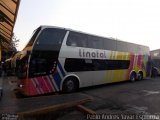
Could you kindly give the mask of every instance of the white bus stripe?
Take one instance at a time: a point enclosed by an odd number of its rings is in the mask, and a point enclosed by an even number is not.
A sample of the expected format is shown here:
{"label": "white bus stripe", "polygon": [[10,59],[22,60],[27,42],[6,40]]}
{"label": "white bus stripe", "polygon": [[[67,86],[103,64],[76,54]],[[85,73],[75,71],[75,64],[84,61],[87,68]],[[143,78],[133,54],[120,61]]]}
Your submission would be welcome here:
{"label": "white bus stripe", "polygon": [[40,90],[37,88],[37,84],[35,80],[33,79],[35,78],[31,79],[32,83],[33,83],[36,90],[37,90],[38,94],[41,94]]}
{"label": "white bus stripe", "polygon": [[44,94],[44,91],[42,89],[40,84],[37,79],[34,79],[38,86],[39,91],[40,89],[41,94]]}
{"label": "white bus stripe", "polygon": [[49,76],[47,76],[47,79],[50,85],[55,92],[56,90],[53,85],[53,83],[51,83],[51,78],[50,80]]}
{"label": "white bus stripe", "polygon": [[60,91],[59,90],[56,83],[55,82],[55,81],[52,75],[50,75],[50,77],[53,83],[56,90],[56,91]]}
{"label": "white bus stripe", "polygon": [[57,66],[57,70],[62,80],[63,76],[58,65]]}
{"label": "white bus stripe", "polygon": [[45,77],[42,77],[43,81],[44,81],[45,85],[49,92],[51,92],[51,91],[48,86],[45,79],[43,78]]}

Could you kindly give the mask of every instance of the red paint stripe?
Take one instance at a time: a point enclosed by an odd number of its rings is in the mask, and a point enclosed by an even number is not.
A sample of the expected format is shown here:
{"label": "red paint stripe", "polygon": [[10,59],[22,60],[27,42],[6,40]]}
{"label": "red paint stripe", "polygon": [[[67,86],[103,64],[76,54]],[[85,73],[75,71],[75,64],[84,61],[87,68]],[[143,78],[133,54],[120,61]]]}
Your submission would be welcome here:
{"label": "red paint stripe", "polygon": [[140,55],[138,57],[138,62],[137,63],[138,67],[141,67],[142,65],[142,57],[144,56]]}
{"label": "red paint stripe", "polygon": [[[40,85],[40,83],[38,79],[39,78],[34,78],[33,81],[38,85]],[[39,89],[37,90],[41,93],[38,94],[43,94],[40,89],[40,86],[39,86],[35,89]]]}
{"label": "red paint stripe", "polygon": [[[44,78],[46,82],[46,84],[47,84],[49,89],[50,89],[51,92],[55,92],[55,90],[52,84],[51,85],[51,81],[46,75]],[[50,81],[50,82],[49,83],[49,81]]]}
{"label": "red paint stripe", "polygon": [[40,86],[39,85],[39,90],[43,92],[41,94],[47,93],[47,88],[46,90],[44,86],[46,85],[44,85],[42,77],[37,77],[36,79],[38,82]]}
{"label": "red paint stripe", "polygon": [[42,83],[43,81],[44,88],[47,94],[48,93],[52,91],[50,89],[46,82],[45,77],[44,75],[42,78]]}
{"label": "red paint stripe", "polygon": [[29,89],[29,95],[38,95],[38,93],[36,89],[36,88],[32,82],[32,80],[31,79],[27,80],[29,81],[29,87],[28,85]]}
{"label": "red paint stripe", "polygon": [[50,91],[47,84],[46,83],[44,77],[41,77],[41,80],[42,88],[45,93],[49,93]]}
{"label": "red paint stripe", "polygon": [[130,56],[130,65],[128,70],[127,79],[129,79],[130,73],[133,69],[134,64],[134,60],[135,56],[136,55],[132,54]]}

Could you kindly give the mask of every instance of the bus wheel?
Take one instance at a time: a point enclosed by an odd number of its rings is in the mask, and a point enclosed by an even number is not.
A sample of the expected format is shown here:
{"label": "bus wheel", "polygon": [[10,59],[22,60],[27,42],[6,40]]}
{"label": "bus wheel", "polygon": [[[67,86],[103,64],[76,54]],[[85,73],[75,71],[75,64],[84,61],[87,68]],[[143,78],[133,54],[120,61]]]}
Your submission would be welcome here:
{"label": "bus wheel", "polygon": [[134,82],[136,79],[136,73],[132,72],[130,76],[130,79],[128,79],[132,82]]}
{"label": "bus wheel", "polygon": [[138,80],[142,80],[143,78],[143,74],[144,73],[140,72],[138,74]]}
{"label": "bus wheel", "polygon": [[63,84],[62,91],[66,93],[74,92],[78,90],[79,86],[78,85],[78,80],[76,78],[72,77],[68,77],[64,82]]}

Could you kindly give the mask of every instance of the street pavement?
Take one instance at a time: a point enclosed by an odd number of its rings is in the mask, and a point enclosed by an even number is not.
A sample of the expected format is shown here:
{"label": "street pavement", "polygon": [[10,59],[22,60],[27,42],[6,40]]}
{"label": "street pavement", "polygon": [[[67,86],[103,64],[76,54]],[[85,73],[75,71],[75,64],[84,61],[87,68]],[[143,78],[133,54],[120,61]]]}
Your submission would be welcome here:
{"label": "street pavement", "polygon": [[85,89],[82,89],[80,92],[84,93],[93,97],[95,101],[85,104],[86,107],[89,108],[93,110],[97,113],[97,116],[83,115],[76,111],[71,112],[58,119],[59,120],[64,120],[67,118],[69,119],[69,116],[73,116],[69,120],[79,119],[79,120],[84,119],[100,119],[115,120],[119,119],[119,120],[123,119],[130,120],[160,120],[160,77],[156,77],[158,78],[146,79],[141,81],[129,82],[124,82],[105,85],[98,86]]}

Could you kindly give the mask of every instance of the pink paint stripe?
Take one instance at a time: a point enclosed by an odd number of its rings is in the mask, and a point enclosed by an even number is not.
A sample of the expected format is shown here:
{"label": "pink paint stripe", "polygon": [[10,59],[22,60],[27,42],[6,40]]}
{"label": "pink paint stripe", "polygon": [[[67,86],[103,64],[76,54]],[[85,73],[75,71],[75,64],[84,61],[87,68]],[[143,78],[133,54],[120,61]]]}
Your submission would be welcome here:
{"label": "pink paint stripe", "polygon": [[48,86],[45,81],[44,77],[41,77],[41,82],[43,91],[46,93],[50,92],[50,88],[49,90]]}
{"label": "pink paint stripe", "polygon": [[48,92],[52,92],[49,87],[45,78],[45,76],[42,77],[43,81],[44,85],[45,85]]}
{"label": "pink paint stripe", "polygon": [[31,80],[35,83],[35,87],[39,95],[40,93],[41,95],[41,92],[39,88],[39,87],[36,86],[39,85],[39,84],[36,78],[34,78]]}
{"label": "pink paint stripe", "polygon": [[51,92],[55,92],[55,90],[52,84],[50,79],[46,76],[44,77],[46,84],[47,84],[49,89],[50,89]]}
{"label": "pink paint stripe", "polygon": [[31,78],[29,81],[29,94],[32,95],[38,95],[38,92]]}
{"label": "pink paint stripe", "polygon": [[134,64],[134,60],[135,56],[136,55],[130,54],[130,65],[128,71],[127,78],[125,79],[129,79],[130,73],[133,68]]}
{"label": "pink paint stripe", "polygon": [[142,55],[139,55],[138,58],[138,60],[137,64],[140,68],[142,65]]}
{"label": "pink paint stripe", "polygon": [[134,61],[135,55],[130,55],[130,62],[129,71],[127,72],[129,72],[128,76],[130,74],[131,70],[132,70],[134,65]]}
{"label": "pink paint stripe", "polygon": [[35,79],[34,77],[32,80],[32,84],[33,83],[36,90],[37,90],[38,94],[41,94],[41,90],[40,92],[39,88],[37,88],[37,84],[38,84],[36,80]]}
{"label": "pink paint stripe", "polygon": [[37,78],[34,78],[34,79],[38,85],[38,89],[40,92],[40,94],[44,94],[44,92],[42,88],[40,87],[42,87],[41,80],[38,76]]}
{"label": "pink paint stripe", "polygon": [[42,94],[47,93],[47,90],[44,86],[42,77],[37,77],[37,80],[40,86],[39,87],[39,88],[42,93]]}

